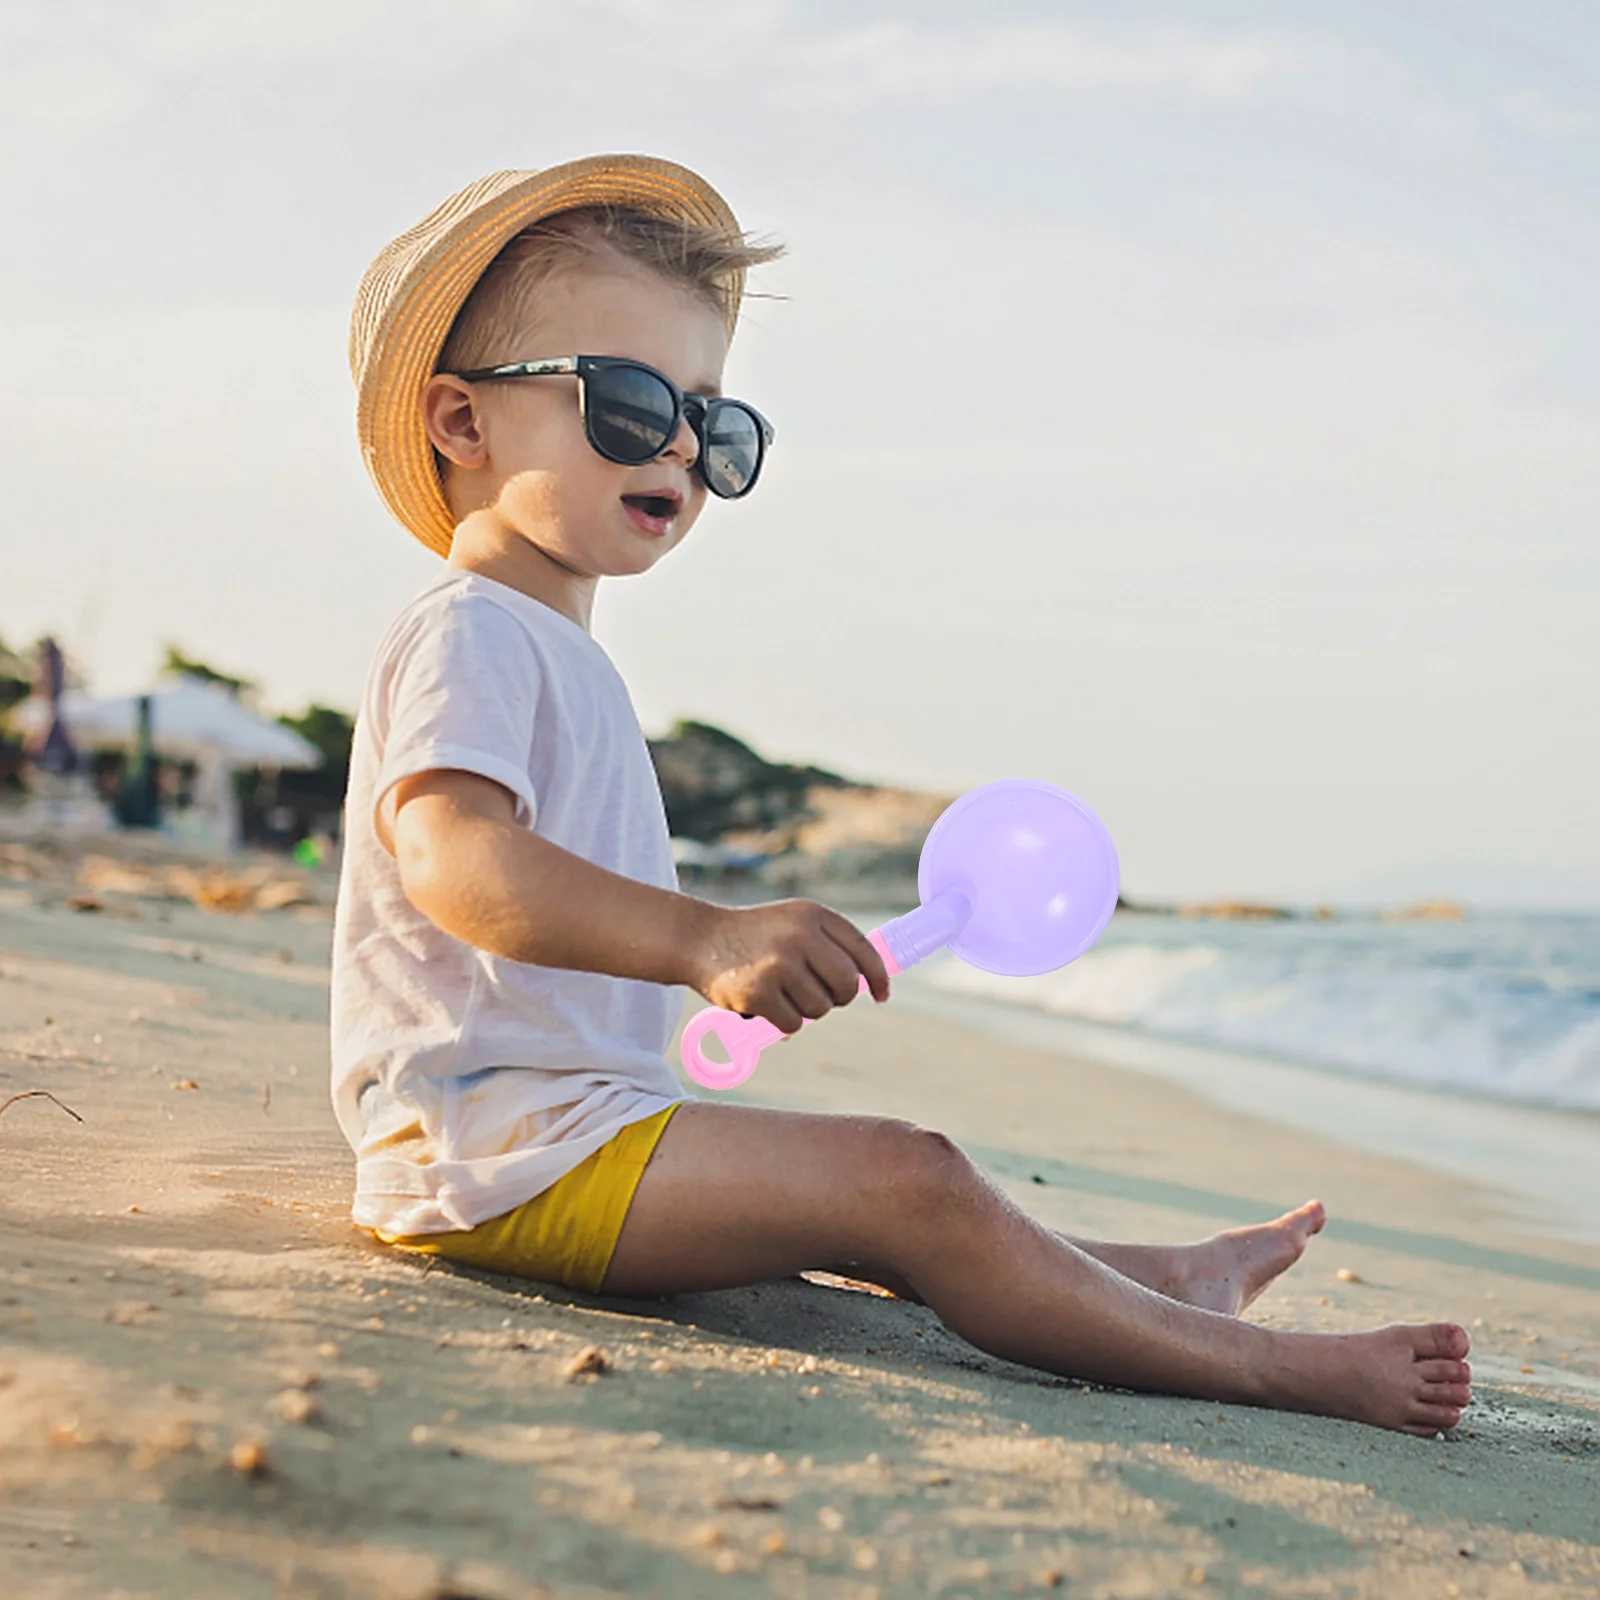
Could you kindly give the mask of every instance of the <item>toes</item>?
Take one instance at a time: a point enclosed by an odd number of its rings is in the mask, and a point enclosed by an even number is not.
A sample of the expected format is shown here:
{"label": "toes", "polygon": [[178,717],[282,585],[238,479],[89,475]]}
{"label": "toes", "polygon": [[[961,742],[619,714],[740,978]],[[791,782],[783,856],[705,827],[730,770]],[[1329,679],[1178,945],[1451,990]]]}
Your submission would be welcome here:
{"label": "toes", "polygon": [[1471,1382],[1471,1367],[1464,1361],[1433,1358],[1415,1362],[1413,1374],[1425,1383],[1441,1383],[1466,1384]]}
{"label": "toes", "polygon": [[1419,1433],[1430,1433],[1452,1429],[1459,1423],[1462,1413],[1461,1408],[1453,1405],[1435,1405],[1419,1401],[1410,1408],[1404,1431]]}
{"label": "toes", "polygon": [[1321,1231],[1328,1219],[1324,1204],[1318,1200],[1311,1200],[1277,1219],[1278,1225],[1287,1225],[1295,1231],[1307,1237]]}
{"label": "toes", "polygon": [[1423,1386],[1419,1393],[1419,1398],[1422,1403],[1443,1405],[1464,1408],[1471,1403],[1471,1387],[1464,1383],[1431,1383]]}
{"label": "toes", "polygon": [[1434,1359],[1461,1361],[1470,1351],[1470,1339],[1465,1330],[1455,1324],[1438,1323],[1414,1327],[1407,1330],[1411,1337],[1416,1360],[1424,1362]]}

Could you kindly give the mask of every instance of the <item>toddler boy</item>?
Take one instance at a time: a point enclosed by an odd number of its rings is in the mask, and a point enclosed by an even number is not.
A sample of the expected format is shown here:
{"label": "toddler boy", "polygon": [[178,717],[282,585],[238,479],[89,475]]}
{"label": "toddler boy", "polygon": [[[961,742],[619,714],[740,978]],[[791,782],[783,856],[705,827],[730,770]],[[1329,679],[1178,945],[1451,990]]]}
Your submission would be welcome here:
{"label": "toddler boy", "polygon": [[709,493],[736,500],[755,489],[773,432],[757,409],[720,391],[746,271],[777,253],[748,243],[722,199],[693,172],[645,157],[597,157],[534,173],[498,173],[462,191],[382,252],[363,281],[350,339],[362,448],[374,481],[396,518],[448,563],[380,642],[356,730],[335,948],[334,1105],[358,1160],[354,1219],[393,1245],[593,1291],[651,1295],[756,1282],[815,1268],[844,1269],[926,1302],[975,1345],[1050,1371],[1137,1387],[1326,1412],[1426,1434],[1454,1425],[1469,1400],[1466,1333],[1447,1323],[1334,1336],[1273,1332],[1236,1314],[1300,1254],[1324,1219],[1316,1201],[1269,1223],[1178,1248],[1077,1241],[1047,1231],[1012,1204],[942,1135],[891,1119],[800,1114],[686,1099],[666,1061],[680,986],[791,1032],[868,987],[885,1000],[889,981],[877,953],[851,922],[810,901],[725,909],[678,894],[659,791],[624,685],[588,630],[599,578],[645,573],[687,536]]}

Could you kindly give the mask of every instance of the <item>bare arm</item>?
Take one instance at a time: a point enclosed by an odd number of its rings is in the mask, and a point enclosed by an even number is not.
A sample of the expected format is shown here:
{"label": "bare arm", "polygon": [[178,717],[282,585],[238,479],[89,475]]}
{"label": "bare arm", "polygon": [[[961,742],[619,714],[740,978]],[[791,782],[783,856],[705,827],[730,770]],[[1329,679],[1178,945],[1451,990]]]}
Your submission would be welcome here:
{"label": "bare arm", "polygon": [[386,796],[377,819],[379,838],[396,859],[404,892],[417,909],[452,936],[510,960],[692,987],[717,1006],[766,1017],[787,1033],[855,997],[862,973],[879,1001],[888,997],[888,977],[876,950],[848,920],[812,901],[796,900],[745,909],[728,909],[620,876],[562,849],[518,824],[511,793],[490,780],[460,771],[432,771],[401,782]]}

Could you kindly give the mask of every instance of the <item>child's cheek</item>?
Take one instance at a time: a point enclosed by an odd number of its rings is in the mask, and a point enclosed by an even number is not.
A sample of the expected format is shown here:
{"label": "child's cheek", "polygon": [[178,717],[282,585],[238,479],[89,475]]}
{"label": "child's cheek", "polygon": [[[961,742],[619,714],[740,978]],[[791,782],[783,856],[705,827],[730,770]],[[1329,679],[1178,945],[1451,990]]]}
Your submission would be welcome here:
{"label": "child's cheek", "polygon": [[495,503],[495,510],[504,523],[525,537],[542,541],[558,534],[562,523],[556,474],[543,469],[530,469],[510,477],[503,485]]}

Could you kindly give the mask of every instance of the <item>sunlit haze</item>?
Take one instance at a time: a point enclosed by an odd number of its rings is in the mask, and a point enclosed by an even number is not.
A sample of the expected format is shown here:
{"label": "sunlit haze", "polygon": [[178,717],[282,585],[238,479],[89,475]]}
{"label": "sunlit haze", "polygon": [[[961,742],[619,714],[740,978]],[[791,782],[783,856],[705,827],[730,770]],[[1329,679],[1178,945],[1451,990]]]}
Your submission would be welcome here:
{"label": "sunlit haze", "polygon": [[53,629],[99,691],[147,683],[167,642],[260,682],[269,705],[354,704],[380,630],[438,564],[387,518],[357,459],[344,334],[356,281],[378,247],[472,177],[609,150],[644,150],[695,166],[789,256],[759,273],[725,383],[775,420],[779,443],[752,499],[709,509],[685,547],[651,575],[602,587],[596,625],[651,732],[684,715],[720,723],[769,755],[946,793],[998,776],[1037,776],[1076,790],[1107,819],[1134,896],[1235,895],[1354,901],[1438,893],[1520,904],[1600,904],[1600,553],[1600,9],[1589,3],[990,4],[452,0],[40,3],[0,5],[0,337],[7,377],[0,391],[0,636],[13,647]]}

